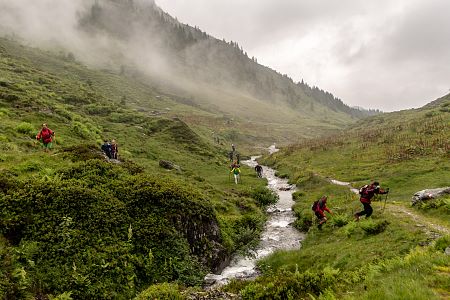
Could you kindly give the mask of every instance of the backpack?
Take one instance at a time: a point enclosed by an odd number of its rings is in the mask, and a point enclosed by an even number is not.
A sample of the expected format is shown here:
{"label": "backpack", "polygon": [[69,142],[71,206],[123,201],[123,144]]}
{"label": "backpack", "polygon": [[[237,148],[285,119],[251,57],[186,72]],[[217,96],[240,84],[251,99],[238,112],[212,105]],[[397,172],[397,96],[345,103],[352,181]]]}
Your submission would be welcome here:
{"label": "backpack", "polygon": [[359,190],[359,195],[361,196],[365,195],[366,191],[369,186],[370,185],[366,185],[362,186]]}
{"label": "backpack", "polygon": [[319,200],[316,200],[311,207],[312,210],[315,211],[316,211],[319,204]]}

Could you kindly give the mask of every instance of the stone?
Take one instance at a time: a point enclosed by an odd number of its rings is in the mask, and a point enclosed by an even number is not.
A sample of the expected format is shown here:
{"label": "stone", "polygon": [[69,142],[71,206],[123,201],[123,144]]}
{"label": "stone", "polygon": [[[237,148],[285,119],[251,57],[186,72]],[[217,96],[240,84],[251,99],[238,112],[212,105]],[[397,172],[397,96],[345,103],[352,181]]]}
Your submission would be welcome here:
{"label": "stone", "polygon": [[176,166],[173,162],[165,160],[160,160],[159,162],[159,166],[166,169],[171,170],[175,169],[176,170],[181,171],[181,169],[177,164]]}
{"label": "stone", "polygon": [[449,256],[450,256],[450,246],[445,249],[445,254]]}
{"label": "stone", "polygon": [[419,191],[414,194],[411,201],[413,206],[421,202],[426,201],[430,199],[434,199],[445,195],[450,194],[450,187],[443,187],[445,188],[428,189]]}

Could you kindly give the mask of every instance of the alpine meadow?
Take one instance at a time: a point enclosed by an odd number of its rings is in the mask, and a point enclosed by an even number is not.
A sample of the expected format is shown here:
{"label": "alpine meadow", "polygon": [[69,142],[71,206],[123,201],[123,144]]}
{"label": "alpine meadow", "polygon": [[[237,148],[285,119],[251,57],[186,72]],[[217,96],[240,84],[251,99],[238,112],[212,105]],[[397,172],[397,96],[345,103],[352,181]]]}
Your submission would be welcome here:
{"label": "alpine meadow", "polygon": [[377,109],[352,106],[324,89],[262,65],[237,42],[216,38],[196,26],[183,24],[152,0],[45,0],[33,2],[0,0],[0,299],[329,299],[450,299],[450,93],[419,108],[386,113]]}

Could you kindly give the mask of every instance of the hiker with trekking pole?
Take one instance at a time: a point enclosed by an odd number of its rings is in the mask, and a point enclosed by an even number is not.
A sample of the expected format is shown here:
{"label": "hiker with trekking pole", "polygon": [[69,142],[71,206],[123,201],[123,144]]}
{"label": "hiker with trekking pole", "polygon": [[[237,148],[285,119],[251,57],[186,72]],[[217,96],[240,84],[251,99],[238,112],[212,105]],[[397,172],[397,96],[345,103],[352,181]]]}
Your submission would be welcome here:
{"label": "hiker with trekking pole", "polygon": [[56,143],[55,136],[55,132],[50,129],[46,123],[45,122],[42,126],[42,128],[36,136],[36,140],[40,140],[42,141],[42,145],[44,149],[45,152],[47,152],[53,147],[53,143],[51,142],[55,141]]}
{"label": "hiker with trekking pole", "polygon": [[326,206],[327,200],[327,196],[322,196],[320,199],[315,201],[311,207],[319,221],[318,228],[320,231],[322,228],[322,224],[326,223],[327,219],[325,215],[325,211],[326,211],[331,214],[333,214],[331,210]]}
{"label": "hiker with trekking pole", "polygon": [[373,208],[371,206],[371,200],[374,196],[376,194],[386,194],[385,205],[387,199],[387,195],[389,192],[389,188],[385,190],[381,189],[379,185],[379,182],[375,181],[369,185],[366,185],[360,188],[359,192],[360,196],[360,201],[363,205],[364,209],[362,211],[358,212],[354,215],[356,221],[359,221],[361,216],[366,215],[366,219],[367,218],[371,216],[373,212]]}

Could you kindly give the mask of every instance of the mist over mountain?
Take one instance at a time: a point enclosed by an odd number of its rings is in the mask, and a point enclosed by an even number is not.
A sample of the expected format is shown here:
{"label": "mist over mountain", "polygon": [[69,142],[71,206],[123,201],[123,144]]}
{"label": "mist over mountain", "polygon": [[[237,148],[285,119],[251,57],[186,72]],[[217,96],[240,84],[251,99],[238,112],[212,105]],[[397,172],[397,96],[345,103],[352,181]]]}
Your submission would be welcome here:
{"label": "mist over mountain", "polygon": [[380,112],[350,108],[332,94],[303,82],[295,83],[292,79],[258,63],[256,58],[250,57],[236,42],[219,40],[196,28],[182,24],[159,8],[154,1],[118,0],[74,1],[64,0],[60,1],[48,0],[30,3],[24,0],[10,2],[0,1],[0,29],[2,33],[47,49],[63,51],[75,59],[94,67],[111,69],[125,76],[130,76],[159,87],[164,90],[184,97],[186,101],[215,111],[240,116],[246,119],[260,118],[265,121],[271,120],[270,113],[254,116],[245,112],[262,103],[280,106],[297,114],[286,119],[291,121],[300,116],[316,119],[326,118],[327,122],[338,124],[346,123],[353,117],[359,118]]}

